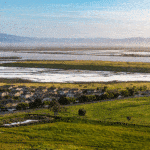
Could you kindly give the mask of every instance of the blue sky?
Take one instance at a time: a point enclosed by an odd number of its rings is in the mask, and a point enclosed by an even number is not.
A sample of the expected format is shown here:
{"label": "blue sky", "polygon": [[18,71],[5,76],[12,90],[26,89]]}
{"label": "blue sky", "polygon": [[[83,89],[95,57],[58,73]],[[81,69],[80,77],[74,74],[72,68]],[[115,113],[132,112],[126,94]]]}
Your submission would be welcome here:
{"label": "blue sky", "polygon": [[146,0],[98,0],[94,1],[88,0],[42,0],[0,0],[0,33],[4,33],[22,36],[35,37],[43,37],[66,38],[117,38],[140,37],[150,37],[150,1]]}

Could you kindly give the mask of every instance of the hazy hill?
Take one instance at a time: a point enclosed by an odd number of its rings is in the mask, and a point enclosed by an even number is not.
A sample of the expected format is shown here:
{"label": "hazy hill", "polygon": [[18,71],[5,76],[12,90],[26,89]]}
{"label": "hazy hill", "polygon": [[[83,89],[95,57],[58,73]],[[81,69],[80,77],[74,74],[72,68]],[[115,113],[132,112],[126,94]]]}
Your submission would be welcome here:
{"label": "hazy hill", "polygon": [[6,46],[7,45],[17,45],[36,46],[44,46],[42,45],[49,46],[86,46],[149,46],[150,44],[150,38],[143,38],[139,37],[131,38],[118,39],[104,38],[38,38],[26,37],[11,35],[6,34],[2,33],[0,33],[0,43],[1,47],[2,45]]}

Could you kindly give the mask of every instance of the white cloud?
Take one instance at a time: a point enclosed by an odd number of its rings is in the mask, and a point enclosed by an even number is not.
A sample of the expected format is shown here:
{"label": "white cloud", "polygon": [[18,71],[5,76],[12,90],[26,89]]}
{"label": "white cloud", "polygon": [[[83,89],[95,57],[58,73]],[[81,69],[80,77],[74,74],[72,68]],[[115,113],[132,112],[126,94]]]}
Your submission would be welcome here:
{"label": "white cloud", "polygon": [[[34,10],[29,11],[28,9],[24,10],[24,11],[19,9],[19,13],[14,11],[9,17],[3,12],[7,12],[5,10],[1,10],[0,15],[1,15],[0,20],[1,32],[12,34],[28,36],[47,37],[65,38],[78,37],[90,38],[101,37],[117,38],[134,37],[138,37],[140,36],[145,37],[149,37],[150,30],[149,25],[150,27],[150,10],[148,9],[139,10],[121,11],[110,11],[92,10],[66,9],[62,9],[58,11],[51,11],[47,10],[46,12],[42,12]],[[59,6],[55,6],[56,8],[61,7]],[[71,4],[70,7],[74,7]],[[53,9],[55,8],[51,6]]]}

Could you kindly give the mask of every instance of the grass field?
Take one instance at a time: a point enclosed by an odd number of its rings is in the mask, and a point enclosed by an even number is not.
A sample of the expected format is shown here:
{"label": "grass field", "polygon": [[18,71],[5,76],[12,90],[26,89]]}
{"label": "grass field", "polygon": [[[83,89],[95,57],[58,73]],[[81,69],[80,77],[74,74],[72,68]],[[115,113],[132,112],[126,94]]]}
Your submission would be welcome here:
{"label": "grass field", "polygon": [[[23,81],[20,79],[13,79],[15,80],[9,79],[0,79],[0,86],[9,85],[21,86],[25,86],[29,87],[33,86],[37,87],[41,86],[48,87],[48,88],[52,86],[56,87],[57,88],[72,88],[85,89],[89,89],[104,88],[102,87],[107,86],[108,88],[108,90],[112,90],[116,89],[121,90],[127,88],[125,87],[130,87],[137,86],[135,87],[147,86],[147,89],[150,89],[150,82],[121,82],[115,83],[117,82],[100,83],[32,83],[28,81],[24,81],[23,79]],[[22,83],[22,82],[26,82],[27,83]]]}
{"label": "grass field", "polygon": [[79,60],[75,60],[73,61],[30,61],[16,62],[12,63],[0,64],[0,66],[18,67],[27,67],[44,68],[49,68],[66,69],[77,69],[88,70],[105,71],[125,72],[137,72],[150,73],[150,63],[134,62],[120,62],[102,61],[93,61]]}
{"label": "grass field", "polygon": [[[52,149],[69,150],[67,149],[83,150],[87,149],[87,150],[110,149],[108,150],[117,149],[121,150],[128,149],[132,149],[141,150],[150,149],[150,106],[150,97],[145,97],[141,98],[133,98],[121,100],[107,101],[95,103],[70,106],[66,106],[68,112],[59,112],[59,116],[63,119],[59,120],[54,120],[56,121],[52,123],[38,124],[33,125],[16,127],[12,128],[0,128],[0,149],[5,150],[10,149],[14,150],[19,149]],[[122,71],[137,72],[143,72],[150,73],[150,63],[138,63],[116,62],[90,61],[27,61],[25,62],[19,62],[15,63],[1,64],[1,66],[28,67],[49,68],[72,69],[100,70],[107,71],[114,71],[118,72]],[[140,82],[106,83],[79,83],[75,84],[61,83],[19,83],[22,81],[18,80],[15,83],[11,81],[9,84],[9,79],[5,80],[1,79],[0,82],[0,86],[8,84],[20,85],[31,86],[43,86],[50,87],[52,86],[64,88],[64,87],[71,88],[77,88],[81,89],[85,88],[92,89],[97,89],[95,88],[100,87],[108,86],[108,90],[115,89],[124,89],[127,87],[131,87],[136,86],[138,87],[146,85],[150,90],[150,82]],[[24,112],[17,113],[5,115],[0,115],[0,124],[6,121],[10,121],[17,118],[21,121],[25,117],[26,113]],[[33,110],[32,113],[45,114],[49,114],[53,115],[53,112],[47,109],[41,109],[37,110]],[[83,117],[78,116],[78,110],[83,107],[87,112],[85,116]],[[126,120],[129,115],[131,119],[130,121]]]}
{"label": "grass field", "polygon": [[[67,106],[67,112],[60,112],[59,114],[62,118],[61,120],[57,120],[53,123],[40,124],[10,128],[0,128],[0,149],[57,149],[65,149],[63,150],[72,149],[92,150],[103,149],[137,149],[135,150],[149,149],[150,145],[150,110],[150,97],[145,97],[143,98],[135,98],[122,100],[108,101],[96,103],[79,105],[73,106]],[[0,118],[0,120],[16,117],[23,117],[25,113],[20,113],[16,114],[6,115]],[[47,114],[53,114],[48,109],[34,110],[32,113]],[[83,108],[87,110],[86,116],[82,117],[78,116],[78,108]],[[132,118],[129,122],[126,118],[127,116],[131,116]],[[129,125],[124,125],[125,122]]]}

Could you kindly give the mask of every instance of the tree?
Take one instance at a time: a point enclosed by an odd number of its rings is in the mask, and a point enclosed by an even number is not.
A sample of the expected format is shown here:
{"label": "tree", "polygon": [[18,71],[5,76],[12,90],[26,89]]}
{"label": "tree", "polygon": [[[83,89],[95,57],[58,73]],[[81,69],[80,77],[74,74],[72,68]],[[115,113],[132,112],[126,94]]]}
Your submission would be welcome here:
{"label": "tree", "polygon": [[19,103],[16,107],[17,110],[26,110],[29,106],[29,104],[27,103]]}
{"label": "tree", "polygon": [[80,103],[87,102],[88,102],[88,100],[87,96],[83,95],[81,95],[78,99]]}
{"label": "tree", "polygon": [[56,100],[52,100],[50,103],[49,108],[53,110],[51,111],[53,111],[55,116],[57,115],[60,110],[60,105]]}
{"label": "tree", "polygon": [[42,101],[40,98],[36,98],[34,102],[35,107],[38,108],[43,106],[43,102]]}
{"label": "tree", "polygon": [[30,102],[29,104],[29,108],[34,109],[35,108],[39,108],[43,106],[44,105],[41,99],[39,98],[37,98],[33,101],[35,102]]}
{"label": "tree", "polygon": [[32,109],[36,108],[35,107],[34,102],[30,102],[29,104],[29,108]]}
{"label": "tree", "polygon": [[51,108],[55,105],[58,105],[58,102],[54,99],[53,98],[51,102],[50,100],[49,108]]}
{"label": "tree", "polygon": [[106,92],[108,88],[109,87],[105,86],[104,87],[102,90],[102,92]]}
{"label": "tree", "polygon": [[61,96],[59,100],[58,99],[59,104],[63,105],[67,105],[71,103],[70,102],[69,99],[64,96]]}

